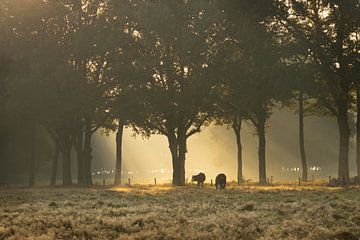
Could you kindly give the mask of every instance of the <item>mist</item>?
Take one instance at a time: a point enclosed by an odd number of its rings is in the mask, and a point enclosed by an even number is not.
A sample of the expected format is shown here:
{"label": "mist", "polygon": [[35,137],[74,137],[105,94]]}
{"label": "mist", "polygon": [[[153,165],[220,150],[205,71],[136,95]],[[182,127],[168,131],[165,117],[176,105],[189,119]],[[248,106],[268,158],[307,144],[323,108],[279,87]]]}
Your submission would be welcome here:
{"label": "mist", "polygon": [[[193,174],[200,172],[206,173],[208,182],[219,173],[225,173],[231,181],[235,180],[237,167],[236,154],[236,143],[233,131],[225,126],[217,126],[211,125],[198,134],[190,138],[187,146],[188,150],[186,160],[186,178],[190,179]],[[127,128],[124,133],[124,144],[123,149],[124,155],[123,166],[123,182],[130,178],[139,183],[153,182],[153,177],[166,182],[171,182],[171,173],[172,165],[171,158],[166,137],[158,135],[153,135],[148,139],[134,135],[131,129]],[[273,176],[274,181],[295,181],[301,176],[301,167],[298,136],[298,116],[288,110],[281,110],[273,115],[270,120],[267,131],[267,157],[266,161],[268,177]],[[316,167],[316,171],[310,170],[309,176],[318,179],[326,179],[337,174],[337,167],[338,155],[337,151],[338,143],[338,135],[336,121],[332,118],[306,117],[305,122],[305,143],[309,169]],[[258,174],[257,150],[258,142],[252,123],[247,122],[243,125],[242,136],[244,177],[248,180],[256,181]],[[106,135],[98,132],[94,141],[94,158],[93,173],[103,170],[111,170],[115,168],[115,155],[116,147],[114,134]],[[350,166],[351,174],[355,174],[355,156],[353,143],[350,150]],[[298,168],[300,171],[293,170]]]}

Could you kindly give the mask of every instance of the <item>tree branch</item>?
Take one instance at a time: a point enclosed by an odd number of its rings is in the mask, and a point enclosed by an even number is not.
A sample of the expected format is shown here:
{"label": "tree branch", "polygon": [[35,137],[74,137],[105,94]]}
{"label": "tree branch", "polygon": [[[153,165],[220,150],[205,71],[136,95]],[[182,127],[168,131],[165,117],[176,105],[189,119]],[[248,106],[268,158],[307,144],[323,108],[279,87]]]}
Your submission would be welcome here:
{"label": "tree branch", "polygon": [[250,120],[253,124],[253,126],[254,124],[256,128],[259,126],[255,119],[254,118],[250,116],[249,118]]}
{"label": "tree branch", "polygon": [[207,114],[200,122],[198,126],[190,130],[188,134],[186,134],[186,138],[188,138],[193,135],[197,133],[201,132],[201,128],[205,122],[210,116],[210,114]]}

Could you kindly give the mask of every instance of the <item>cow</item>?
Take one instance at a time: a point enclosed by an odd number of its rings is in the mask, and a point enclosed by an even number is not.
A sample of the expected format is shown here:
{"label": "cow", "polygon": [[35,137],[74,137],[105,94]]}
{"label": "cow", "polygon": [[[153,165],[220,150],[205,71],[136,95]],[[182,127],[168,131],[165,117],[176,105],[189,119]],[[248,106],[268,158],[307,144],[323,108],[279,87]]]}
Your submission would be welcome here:
{"label": "cow", "polygon": [[204,180],[205,182],[206,177],[204,173],[200,172],[198,175],[193,175],[192,178],[192,182],[196,181],[198,186],[199,188],[199,186],[203,186]]}
{"label": "cow", "polygon": [[217,190],[220,191],[221,189],[225,189],[226,183],[226,178],[225,174],[221,173],[222,174],[218,174],[215,181],[215,185]]}

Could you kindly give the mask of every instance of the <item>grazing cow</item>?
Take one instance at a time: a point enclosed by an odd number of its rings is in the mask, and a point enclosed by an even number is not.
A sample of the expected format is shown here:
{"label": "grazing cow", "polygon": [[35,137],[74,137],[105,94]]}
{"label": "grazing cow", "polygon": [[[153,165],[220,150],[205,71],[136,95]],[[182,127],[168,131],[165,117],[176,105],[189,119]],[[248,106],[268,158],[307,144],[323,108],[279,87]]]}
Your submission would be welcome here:
{"label": "grazing cow", "polygon": [[225,174],[221,173],[222,174],[218,174],[216,178],[215,183],[216,189],[220,191],[221,189],[225,189],[226,183],[226,178]]}
{"label": "grazing cow", "polygon": [[204,173],[200,173],[197,175],[193,175],[192,178],[192,182],[196,181],[198,186],[203,186],[204,180],[205,182],[206,177]]}

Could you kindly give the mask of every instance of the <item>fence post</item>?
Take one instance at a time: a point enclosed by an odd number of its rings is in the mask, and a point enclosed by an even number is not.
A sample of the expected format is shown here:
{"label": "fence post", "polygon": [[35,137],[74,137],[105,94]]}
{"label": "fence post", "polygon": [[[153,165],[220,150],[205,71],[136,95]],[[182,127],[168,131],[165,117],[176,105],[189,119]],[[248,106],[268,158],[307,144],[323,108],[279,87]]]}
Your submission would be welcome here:
{"label": "fence post", "polygon": [[343,183],[344,187],[346,183],[345,179],[345,176],[343,176]]}
{"label": "fence post", "polygon": [[332,180],[330,175],[329,178],[329,184],[331,184],[331,180]]}
{"label": "fence post", "polygon": [[298,178],[298,183],[300,187],[301,185],[301,178]]}
{"label": "fence post", "polygon": [[106,184],[106,180],[104,178],[103,180],[103,188],[105,188]]}
{"label": "fence post", "polygon": [[155,177],[154,179],[154,183],[155,187],[157,186],[157,182]]}
{"label": "fence post", "polygon": [[213,179],[211,179],[211,188],[213,185]]}
{"label": "fence post", "polygon": [[131,182],[129,177],[128,180],[128,185],[131,186]]}

